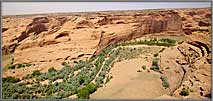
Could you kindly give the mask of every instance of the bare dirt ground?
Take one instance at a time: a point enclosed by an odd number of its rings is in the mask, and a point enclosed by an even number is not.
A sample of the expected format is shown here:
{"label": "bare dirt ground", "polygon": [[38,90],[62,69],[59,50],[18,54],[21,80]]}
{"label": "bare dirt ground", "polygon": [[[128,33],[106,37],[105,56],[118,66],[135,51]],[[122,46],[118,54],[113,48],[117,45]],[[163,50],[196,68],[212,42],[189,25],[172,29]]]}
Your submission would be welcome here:
{"label": "bare dirt ground", "polygon": [[13,54],[6,54],[8,55],[3,55],[2,58],[3,61],[2,62],[3,71],[4,71],[8,68],[3,68],[5,67],[10,63],[12,62]]}
{"label": "bare dirt ground", "polygon": [[143,60],[145,59],[137,58],[136,59],[126,60],[121,62],[115,63],[110,72],[110,73],[113,77],[111,81],[108,83],[102,88],[98,89],[95,93],[91,95],[91,99],[106,99],[104,98],[111,99],[139,99],[143,98],[146,99],[155,98],[160,96],[166,93],[165,89],[162,86],[162,81],[160,80],[160,76],[158,73],[152,72],[154,73],[142,72],[137,72],[138,70],[142,70],[142,65],[150,64],[148,63],[150,62]]}

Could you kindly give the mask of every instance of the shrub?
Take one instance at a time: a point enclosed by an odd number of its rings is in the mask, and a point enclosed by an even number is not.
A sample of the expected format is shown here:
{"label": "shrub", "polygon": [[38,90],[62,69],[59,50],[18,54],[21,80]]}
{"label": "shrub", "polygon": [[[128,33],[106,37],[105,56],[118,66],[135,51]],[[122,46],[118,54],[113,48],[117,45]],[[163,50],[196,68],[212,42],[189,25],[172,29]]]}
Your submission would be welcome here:
{"label": "shrub", "polygon": [[10,59],[12,60],[11,63],[12,65],[14,62],[14,58]]}
{"label": "shrub", "polygon": [[79,62],[75,61],[73,62],[77,64]]}
{"label": "shrub", "polygon": [[57,79],[63,79],[65,75],[61,73],[57,75]]}
{"label": "shrub", "polygon": [[29,74],[27,74],[27,75],[22,78],[24,79],[28,79],[33,77],[33,75]]}
{"label": "shrub", "polygon": [[152,65],[153,66],[158,66],[158,61],[157,60],[153,60]]}
{"label": "shrub", "polygon": [[20,81],[20,79],[18,78],[14,78],[16,77],[8,76],[10,77],[2,78],[3,83],[4,82],[8,82],[15,83]]}
{"label": "shrub", "polygon": [[162,48],[159,52],[163,52],[165,49],[166,48]]}
{"label": "shrub", "polygon": [[165,38],[163,38],[158,41],[169,43],[176,43],[176,40]]}
{"label": "shrub", "polygon": [[101,76],[105,77],[106,73],[106,71],[104,70],[102,70],[99,75],[100,76]]}
{"label": "shrub", "polygon": [[45,73],[44,73],[40,75],[36,78],[40,81],[43,81],[47,79],[48,79],[48,78]]}
{"label": "shrub", "polygon": [[183,88],[181,92],[179,94],[183,96],[188,96],[189,94],[189,93],[188,89]]}
{"label": "shrub", "polygon": [[143,64],[142,69],[145,70],[146,68],[145,64],[144,66]]}
{"label": "shrub", "polygon": [[98,76],[95,81],[97,85],[97,86],[101,86],[101,84],[103,84],[104,77],[102,76]]}
{"label": "shrub", "polygon": [[149,69],[157,71],[159,70],[159,67],[157,66],[153,66]]}
{"label": "shrub", "polygon": [[24,66],[21,64],[17,64],[17,68],[22,68]]}
{"label": "shrub", "polygon": [[162,82],[163,87],[168,88],[169,88],[169,84],[166,77],[165,76],[161,76],[161,78],[159,78],[163,81]]}
{"label": "shrub", "polygon": [[41,72],[38,70],[34,70],[36,71],[33,71],[32,75],[34,76],[41,75]]}
{"label": "shrub", "polygon": [[26,64],[27,67],[31,66],[33,64]]}
{"label": "shrub", "polygon": [[15,69],[15,66],[11,64],[9,64],[7,68],[10,69]]}
{"label": "shrub", "polygon": [[86,86],[86,88],[89,92],[90,94],[96,91],[97,89],[97,85],[93,83],[89,84]]}
{"label": "shrub", "polygon": [[85,99],[89,99],[89,95],[97,90],[97,86],[93,83],[86,85],[85,87],[77,91],[77,94],[78,98]]}
{"label": "shrub", "polygon": [[90,94],[88,90],[83,88],[83,89],[77,91],[77,94],[78,98],[83,99],[89,99],[89,96]]}
{"label": "shrub", "polygon": [[168,70],[166,69],[170,69],[170,67],[166,67],[165,69]]}
{"label": "shrub", "polygon": [[153,66],[149,69],[154,70],[159,70],[158,64],[158,60],[154,59],[156,60],[153,60],[152,65]]}
{"label": "shrub", "polygon": [[141,70],[137,70],[137,72],[141,72]]}
{"label": "shrub", "polygon": [[52,67],[48,69],[49,74],[50,73],[57,72],[57,70],[53,67]]}
{"label": "shrub", "polygon": [[62,65],[66,67],[70,67],[70,65],[68,63],[64,62],[62,62]]}
{"label": "shrub", "polygon": [[79,83],[80,85],[84,83],[85,82],[85,78],[81,76],[79,79]]}
{"label": "shrub", "polygon": [[62,62],[61,66],[62,65],[66,65],[66,62]]}
{"label": "shrub", "polygon": [[157,57],[158,55],[158,53],[154,54],[154,57]]}

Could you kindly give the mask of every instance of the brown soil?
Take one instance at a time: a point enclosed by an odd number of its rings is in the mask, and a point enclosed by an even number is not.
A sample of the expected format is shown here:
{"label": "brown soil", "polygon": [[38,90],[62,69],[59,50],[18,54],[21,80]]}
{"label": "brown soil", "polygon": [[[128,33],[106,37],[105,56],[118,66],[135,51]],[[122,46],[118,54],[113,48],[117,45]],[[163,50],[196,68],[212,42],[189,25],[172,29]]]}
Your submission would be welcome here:
{"label": "brown soil", "polygon": [[149,63],[143,59],[137,58],[139,59],[135,59],[127,60],[121,62],[115,63],[110,72],[110,73],[113,77],[109,83],[108,83],[103,87],[99,89],[93,94],[91,95],[91,99],[146,99],[155,98],[160,96],[166,93],[165,89],[162,86],[162,81],[160,80],[160,76],[158,73],[152,72],[154,73],[142,72],[137,72],[138,70],[142,70],[142,65],[145,65]]}

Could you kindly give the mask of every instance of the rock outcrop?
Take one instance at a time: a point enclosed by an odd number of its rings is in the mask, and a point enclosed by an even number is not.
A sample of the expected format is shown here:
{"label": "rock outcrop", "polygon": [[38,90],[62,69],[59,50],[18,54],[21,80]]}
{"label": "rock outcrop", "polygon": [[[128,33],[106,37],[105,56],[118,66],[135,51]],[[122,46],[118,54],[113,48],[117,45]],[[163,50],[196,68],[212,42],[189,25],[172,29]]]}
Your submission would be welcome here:
{"label": "rock outcrop", "polygon": [[189,10],[184,10],[180,11],[182,10],[179,11],[182,18],[183,18],[185,19],[182,19],[183,27],[184,32],[188,35],[192,34],[193,32],[200,31],[209,32],[207,33],[211,32],[211,27],[210,29],[211,23],[211,16],[210,11],[209,11],[206,9],[197,9],[192,12],[191,10],[190,12],[190,8]]}
{"label": "rock outcrop", "polygon": [[[129,31],[126,31],[123,35],[122,33],[116,34],[103,34],[101,38],[96,52],[95,55],[99,53],[102,49],[112,44],[118,43],[144,36],[144,35],[149,34],[165,32],[165,33],[170,32],[177,32],[181,34],[182,32],[182,27],[181,18],[178,14],[178,13],[173,11],[170,11],[166,12],[161,12],[158,16],[158,13],[157,12],[151,13],[147,13],[149,14],[141,16],[136,16],[137,22],[138,23],[130,27],[134,28]],[[104,19],[108,19],[107,17],[104,17]],[[105,21],[107,20],[103,20]],[[127,21],[126,23],[128,23]]]}
{"label": "rock outcrop", "polygon": [[[5,54],[13,53],[16,47],[20,45],[22,41],[26,39],[27,38],[32,37],[32,35],[37,36],[41,33],[44,32],[49,33],[53,33],[57,32],[64,23],[69,20],[67,17],[62,17],[64,16],[59,17],[55,16],[51,17],[41,16],[37,16],[39,17],[35,17],[17,18],[11,18],[12,20],[16,20],[17,23],[12,23],[8,21],[9,20],[4,21],[4,26],[9,26],[4,28],[3,29],[4,34],[3,37],[6,35],[11,35],[11,34],[15,37],[11,37],[3,38],[3,43],[6,43],[4,44],[3,45],[3,49],[1,50],[5,51],[2,53]],[[7,19],[9,19],[8,17]],[[17,25],[18,24],[20,25]]]}

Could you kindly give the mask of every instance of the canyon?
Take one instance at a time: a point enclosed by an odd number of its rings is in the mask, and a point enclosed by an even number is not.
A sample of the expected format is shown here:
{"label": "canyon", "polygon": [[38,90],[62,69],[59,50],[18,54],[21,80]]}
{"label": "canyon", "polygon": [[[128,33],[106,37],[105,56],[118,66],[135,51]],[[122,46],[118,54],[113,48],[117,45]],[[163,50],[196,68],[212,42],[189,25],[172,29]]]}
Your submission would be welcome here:
{"label": "canyon", "polygon": [[[2,23],[2,51],[3,57],[7,55],[12,55],[9,59],[13,61],[13,65],[26,64],[33,64],[28,67],[11,69],[6,68],[8,63],[3,58],[3,77],[13,76],[20,79],[36,70],[38,70],[44,73],[53,67],[57,70],[62,69],[62,63],[67,62],[73,62],[72,67],[76,61],[83,60],[87,61],[97,56],[106,48],[112,45],[119,44],[119,43],[135,41],[145,38],[158,38],[162,37],[171,38],[177,38],[177,45],[170,47],[162,47],[166,49],[162,52],[159,52],[160,63],[159,65],[161,74],[165,76],[170,84],[169,88],[165,91],[168,96],[179,98],[207,98],[211,96],[211,18],[211,12],[210,8],[193,8],[189,9],[185,8],[186,9],[173,9],[143,10],[111,11],[75,13],[70,13],[34,15],[3,16]],[[189,90],[190,92],[189,96],[182,96],[179,94],[183,88]],[[160,46],[152,46],[156,48]],[[146,66],[150,67],[151,64]]]}

